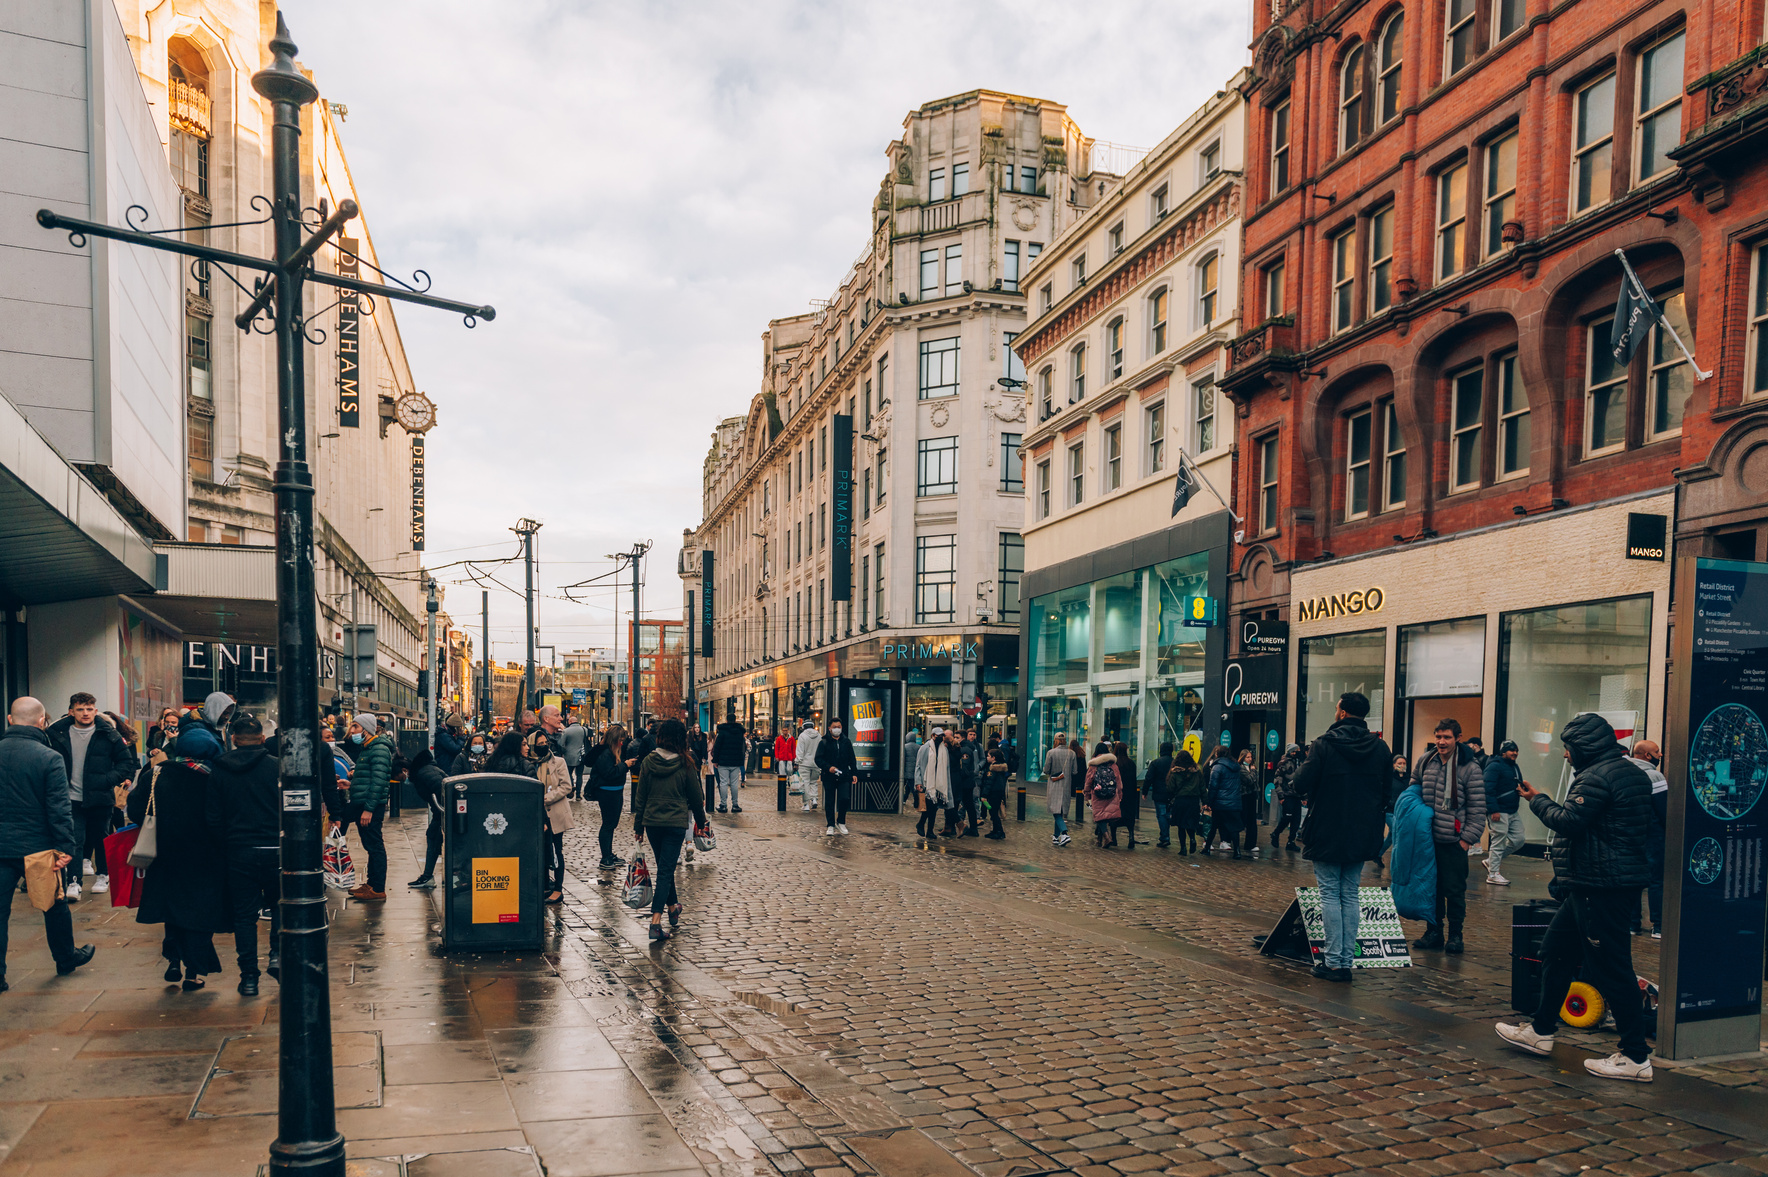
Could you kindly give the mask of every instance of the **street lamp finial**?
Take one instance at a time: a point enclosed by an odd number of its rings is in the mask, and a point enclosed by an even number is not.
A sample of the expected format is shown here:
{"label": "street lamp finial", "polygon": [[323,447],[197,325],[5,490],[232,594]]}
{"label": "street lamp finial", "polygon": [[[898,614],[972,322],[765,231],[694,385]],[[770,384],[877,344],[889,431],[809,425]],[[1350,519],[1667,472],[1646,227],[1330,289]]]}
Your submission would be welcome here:
{"label": "street lamp finial", "polygon": [[271,65],[255,73],[252,80],[254,91],[273,102],[284,101],[300,105],[311,104],[318,96],[318,88],[296,67],[295,58],[298,49],[291,36],[284,17],[278,9],[276,31],[269,43],[273,58]]}

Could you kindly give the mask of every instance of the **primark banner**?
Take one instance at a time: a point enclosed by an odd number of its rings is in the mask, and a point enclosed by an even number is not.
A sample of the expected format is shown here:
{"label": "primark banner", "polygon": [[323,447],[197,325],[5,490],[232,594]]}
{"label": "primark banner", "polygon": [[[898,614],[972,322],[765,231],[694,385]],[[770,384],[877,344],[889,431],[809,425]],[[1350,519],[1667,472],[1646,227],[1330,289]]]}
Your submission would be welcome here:
{"label": "primark banner", "polygon": [[852,601],[853,541],[853,435],[851,415],[837,414],[834,418],[832,465],[832,548],[830,574],[830,601]]}
{"label": "primark banner", "polygon": [[703,549],[700,554],[701,569],[700,616],[701,630],[700,655],[710,659],[714,653],[714,580],[715,560],[713,550]]}

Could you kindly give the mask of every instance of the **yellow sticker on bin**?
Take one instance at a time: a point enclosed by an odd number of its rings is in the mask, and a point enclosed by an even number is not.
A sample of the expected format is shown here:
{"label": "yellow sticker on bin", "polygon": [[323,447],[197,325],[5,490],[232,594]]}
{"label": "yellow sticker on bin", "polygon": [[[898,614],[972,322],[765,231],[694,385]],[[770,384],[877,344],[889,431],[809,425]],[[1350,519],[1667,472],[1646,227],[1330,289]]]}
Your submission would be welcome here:
{"label": "yellow sticker on bin", "polygon": [[519,885],[520,859],[515,857],[481,858],[472,858],[471,872],[472,884],[472,919],[474,923],[519,923]]}

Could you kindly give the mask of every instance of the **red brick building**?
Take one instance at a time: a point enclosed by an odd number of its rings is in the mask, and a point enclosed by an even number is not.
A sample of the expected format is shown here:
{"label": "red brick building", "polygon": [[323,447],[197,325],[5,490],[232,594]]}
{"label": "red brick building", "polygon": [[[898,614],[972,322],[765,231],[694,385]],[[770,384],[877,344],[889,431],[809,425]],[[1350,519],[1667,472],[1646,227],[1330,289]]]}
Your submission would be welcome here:
{"label": "red brick building", "polygon": [[[1237,613],[1291,621],[1291,730],[1317,735],[1325,696],[1362,683],[1398,746],[1416,747],[1424,715],[1452,714],[1494,739],[1545,740],[1572,711],[1601,708],[1656,734],[1662,717],[1669,564],[1626,557],[1628,516],[1656,516],[1681,543],[1750,559],[1764,557],[1768,454],[1768,362],[1754,346],[1768,307],[1763,148],[1763,0],[1732,6],[1608,0],[1413,0],[1379,3],[1273,0],[1257,7],[1248,126],[1242,324],[1222,386],[1240,413],[1236,497],[1246,528],[1230,590]],[[1620,249],[1712,380],[1699,380],[1668,331],[1654,326],[1630,363],[1616,363],[1607,343],[1622,270]],[[1676,510],[1679,474],[1704,496],[1697,522]]]}

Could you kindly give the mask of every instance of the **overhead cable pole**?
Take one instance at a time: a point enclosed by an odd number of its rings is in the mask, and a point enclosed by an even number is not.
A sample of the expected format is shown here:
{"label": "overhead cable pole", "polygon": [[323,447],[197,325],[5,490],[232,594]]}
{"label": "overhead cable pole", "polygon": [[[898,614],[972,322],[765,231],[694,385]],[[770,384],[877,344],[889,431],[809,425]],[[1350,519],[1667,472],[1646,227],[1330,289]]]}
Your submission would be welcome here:
{"label": "overhead cable pole", "polygon": [[479,726],[481,730],[488,730],[492,724],[493,706],[492,673],[489,633],[489,590],[482,590],[482,638],[480,711]]}
{"label": "overhead cable pole", "polygon": [[529,518],[522,518],[512,530],[522,538],[525,570],[526,654],[524,689],[512,716],[512,723],[519,727],[522,711],[530,709],[535,691],[535,635],[533,547],[534,537],[542,525]]}
{"label": "overhead cable pole", "polygon": [[[301,109],[318,99],[318,88],[295,63],[296,47],[279,12],[268,66],[253,75],[253,88],[272,108],[270,217],[276,256],[261,258],[191,241],[182,226],[150,231],[67,217],[46,208],[35,215],[42,228],[66,231],[75,249],[98,237],[198,259],[210,264],[251,299],[234,324],[249,331],[265,311],[271,312],[276,343],[277,459],[273,475],[276,521],[281,900],[278,1135],[270,1147],[268,1170],[274,1177],[345,1177],[346,1144],[336,1125],[332,1061],[326,900],[321,861],[320,764],[328,759],[321,736],[318,615],[315,583],[312,474],[308,464],[304,350],[316,328],[307,318],[302,289],[308,281],[388,299],[453,310],[471,324],[495,318],[495,309],[443,299],[392,278],[392,285],[312,268],[318,250],[360,212],[354,200],[343,200],[335,211],[302,208]],[[232,274],[234,268],[262,275],[251,289]],[[146,219],[146,210],[133,205],[126,216],[131,227]],[[390,278],[365,258],[356,261]]]}

